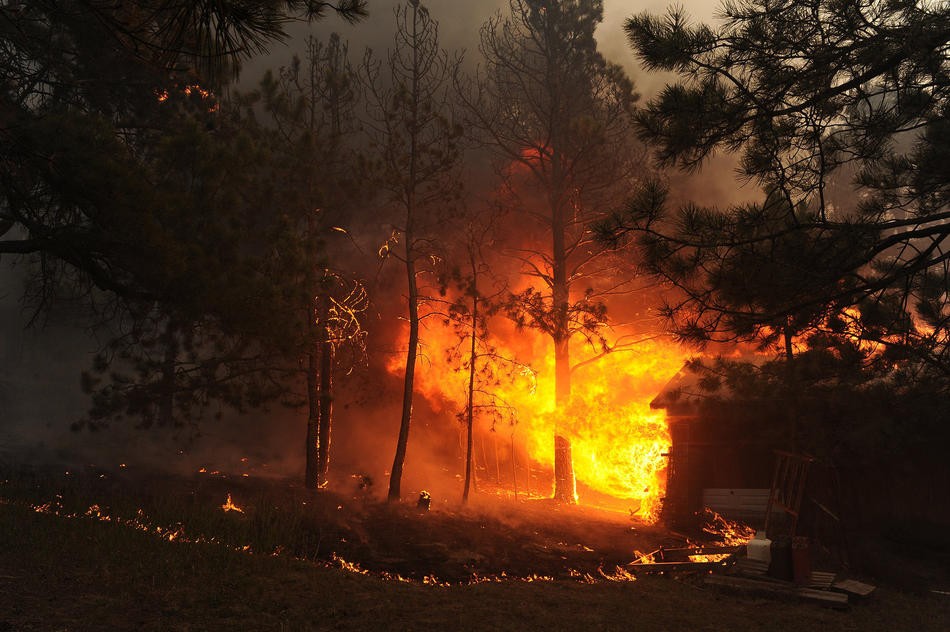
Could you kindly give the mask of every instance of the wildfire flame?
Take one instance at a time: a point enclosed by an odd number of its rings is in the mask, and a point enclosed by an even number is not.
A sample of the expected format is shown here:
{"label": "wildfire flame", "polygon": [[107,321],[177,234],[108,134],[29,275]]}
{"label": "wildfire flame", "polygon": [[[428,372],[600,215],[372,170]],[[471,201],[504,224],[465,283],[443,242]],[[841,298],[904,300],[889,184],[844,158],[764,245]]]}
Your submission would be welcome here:
{"label": "wildfire flame", "polygon": [[[532,331],[510,331],[503,341],[493,340],[494,353],[478,361],[483,392],[476,396],[476,430],[484,439],[490,428],[510,436],[512,454],[516,444],[535,469],[553,470],[555,431],[571,440],[575,475],[582,489],[580,503],[590,502],[582,490],[590,490],[588,497],[600,495],[624,501],[622,506],[649,522],[656,521],[665,489],[666,454],[671,444],[665,412],[650,409],[649,403],[666,383],[681,368],[686,354],[673,344],[650,339],[627,349],[610,353],[589,362],[576,357],[570,404],[558,410],[555,405],[555,359],[550,339]],[[418,390],[435,410],[447,413],[463,410],[467,402],[468,370],[457,356],[445,351],[459,348],[459,334],[444,323],[431,323],[422,334],[422,357],[416,371]],[[498,358],[515,358],[529,366],[534,373],[498,363]],[[394,358],[389,367],[392,373],[400,375],[404,369],[402,358]],[[507,414],[491,416],[487,408],[502,407]],[[537,491],[550,496],[551,489]],[[403,346],[409,336],[404,333]]]}
{"label": "wildfire flame", "polygon": [[235,511],[240,513],[244,513],[244,509],[234,504],[230,493],[228,493],[226,502],[220,507],[226,512]]}
{"label": "wildfire flame", "polygon": [[737,546],[745,544],[755,536],[756,530],[752,527],[741,522],[729,520],[713,510],[705,507],[704,513],[705,523],[702,530],[710,535],[714,535],[720,538],[726,546]]}

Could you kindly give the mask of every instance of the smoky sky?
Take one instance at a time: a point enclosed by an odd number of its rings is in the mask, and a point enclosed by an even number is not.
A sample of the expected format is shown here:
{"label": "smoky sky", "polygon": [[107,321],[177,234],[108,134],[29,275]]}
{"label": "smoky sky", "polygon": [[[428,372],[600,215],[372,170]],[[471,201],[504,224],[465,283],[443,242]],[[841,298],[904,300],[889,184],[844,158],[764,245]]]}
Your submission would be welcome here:
{"label": "smoky sky", "polygon": [[[401,3],[391,0],[368,0],[369,17],[355,24],[348,24],[337,16],[329,14],[322,20],[311,24],[299,23],[289,27],[290,37],[286,44],[274,45],[268,54],[256,58],[245,64],[238,85],[240,89],[253,89],[266,70],[288,65],[294,54],[302,54],[305,39],[308,34],[325,41],[335,31],[348,44],[351,63],[357,64],[368,47],[381,57],[392,44],[395,25],[394,8]],[[672,7],[681,7],[691,21],[715,25],[720,11],[720,0],[679,0],[675,3],[664,0],[604,0],[604,20],[596,31],[599,50],[610,61],[621,65],[632,79],[643,104],[676,77],[668,73],[649,73],[642,68],[628,42],[623,26],[628,17],[643,12],[664,14]],[[480,62],[478,47],[480,30],[487,20],[500,11],[505,16],[509,5],[508,0],[491,0],[479,2],[464,2],[457,0],[430,0],[423,3],[438,22],[441,46],[451,54],[463,54],[468,70],[474,69]],[[707,163],[700,174],[667,173],[677,201],[695,201],[704,205],[719,206],[747,202],[760,197],[757,188],[735,179],[736,157],[720,154]]]}
{"label": "smoky sky", "polygon": [[[334,31],[349,43],[352,60],[357,60],[368,46],[381,55],[391,45],[394,28],[394,8],[401,3],[390,0],[368,0],[369,17],[355,24],[348,24],[335,15],[328,15],[321,21],[311,24],[295,24],[289,29],[290,37],[286,45],[274,45],[269,54],[254,59],[245,64],[241,79],[242,84],[255,83],[266,69],[286,65],[294,54],[302,50],[301,43],[309,33],[322,40]],[[719,6],[719,0],[683,0],[673,3],[662,0],[604,0],[604,19],[596,31],[599,48],[608,60],[622,65],[634,80],[640,92],[647,98],[662,87],[669,77],[655,74],[650,76],[641,69],[626,39],[622,24],[629,16],[645,11],[664,14],[670,6],[681,6],[693,20],[709,23],[714,22]],[[504,15],[508,9],[508,0],[493,0],[474,2],[465,2],[458,0],[430,0],[423,3],[438,23],[441,46],[450,52],[464,52],[469,63],[478,64],[479,30],[488,19],[500,10]]]}

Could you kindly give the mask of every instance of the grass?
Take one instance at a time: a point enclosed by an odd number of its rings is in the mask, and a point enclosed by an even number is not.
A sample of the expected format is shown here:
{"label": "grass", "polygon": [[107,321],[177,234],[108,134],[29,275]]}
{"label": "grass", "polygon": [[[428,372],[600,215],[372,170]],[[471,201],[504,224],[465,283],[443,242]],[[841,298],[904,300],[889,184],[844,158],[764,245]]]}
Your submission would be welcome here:
{"label": "grass", "polygon": [[[301,504],[307,496],[300,495],[294,509],[281,509],[270,492],[257,492],[266,510],[259,516],[226,514],[203,500],[204,492],[216,499],[219,489],[179,489],[179,483],[131,497],[125,485],[110,486],[97,477],[67,481],[42,476],[20,475],[0,486],[0,576],[0,631],[199,630],[696,630],[941,630],[950,628],[950,599],[934,595],[913,595],[882,587],[871,599],[842,612],[815,605],[767,600],[705,587],[696,577],[645,577],[634,582],[510,581],[444,586],[383,580],[376,574],[363,574],[287,555],[235,551],[235,545],[252,539],[261,550],[284,537],[292,548],[316,547],[315,523],[326,519],[324,539],[346,519],[330,513],[333,508]],[[110,510],[133,514],[143,502],[156,523],[184,523],[186,532],[215,538],[216,542],[173,542],[137,528],[82,516],[92,498],[111,501]],[[62,511],[80,515],[72,518],[37,512],[30,507],[51,493],[61,496]],[[390,530],[397,530],[419,518],[387,513]],[[465,529],[481,530],[478,524],[455,517]]]}

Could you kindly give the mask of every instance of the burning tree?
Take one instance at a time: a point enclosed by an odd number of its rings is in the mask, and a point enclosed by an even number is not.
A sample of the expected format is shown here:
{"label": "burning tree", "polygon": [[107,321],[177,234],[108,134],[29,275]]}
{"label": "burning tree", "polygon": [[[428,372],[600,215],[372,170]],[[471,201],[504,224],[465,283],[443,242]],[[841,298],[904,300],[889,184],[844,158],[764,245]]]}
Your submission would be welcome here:
{"label": "burning tree", "polygon": [[415,369],[419,343],[420,304],[424,301],[418,281],[425,262],[434,255],[434,227],[437,214],[445,214],[457,197],[459,188],[457,173],[460,154],[458,143],[462,129],[451,120],[448,91],[453,66],[446,52],[439,47],[438,24],[417,0],[410,0],[409,5],[397,7],[395,44],[388,54],[385,77],[380,76],[381,63],[368,52],[363,64],[364,81],[370,98],[371,118],[367,123],[373,144],[379,157],[376,163],[379,184],[387,194],[387,201],[398,209],[399,217],[394,223],[391,237],[380,250],[381,256],[392,257],[404,264],[406,274],[409,335],[405,366],[403,399],[396,451],[391,472],[388,496],[391,501],[398,500],[411,420]]}
{"label": "burning tree", "polygon": [[[529,367],[502,353],[490,341],[489,323],[491,319],[503,306],[508,289],[491,271],[485,251],[495,244],[494,234],[497,229],[498,213],[489,211],[481,215],[469,217],[461,231],[463,238],[460,244],[462,264],[454,267],[447,273],[443,285],[446,291],[454,291],[458,296],[448,304],[445,323],[454,329],[459,344],[447,348],[448,363],[467,373],[464,408],[458,416],[465,429],[465,469],[462,502],[466,503],[475,486],[474,435],[476,417],[490,417],[492,431],[498,422],[505,421],[512,425],[517,421],[515,408],[506,400],[498,387],[502,380],[513,382],[518,375],[535,375]],[[488,283],[494,284],[490,290],[485,290]]]}
{"label": "burning tree", "polygon": [[[502,171],[512,203],[541,228],[549,245],[521,244],[515,254],[536,284],[511,297],[511,313],[520,325],[536,328],[552,338],[556,360],[556,401],[562,410],[571,398],[570,340],[580,333],[601,341],[598,332],[607,318],[602,292],[594,290],[594,278],[607,275],[603,249],[594,242],[589,227],[635,179],[641,165],[631,140],[632,115],[636,98],[632,84],[619,66],[607,62],[595,47],[594,30],[602,18],[602,1],[510,0],[510,16],[497,15],[482,27],[480,49],[487,64],[471,89],[460,86],[471,119],[482,139],[502,161]],[[570,438],[555,430],[555,497],[564,502],[576,502]],[[579,283],[590,283],[583,293],[577,291]]]}

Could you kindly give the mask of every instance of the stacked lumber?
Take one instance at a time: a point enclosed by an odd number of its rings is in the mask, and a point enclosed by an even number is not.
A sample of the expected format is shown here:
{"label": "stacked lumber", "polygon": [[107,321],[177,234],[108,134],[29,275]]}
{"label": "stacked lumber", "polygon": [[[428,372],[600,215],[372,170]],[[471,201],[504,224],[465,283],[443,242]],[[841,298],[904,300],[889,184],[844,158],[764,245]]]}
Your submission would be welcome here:
{"label": "stacked lumber", "polygon": [[811,588],[827,590],[832,586],[836,577],[835,573],[817,571],[813,571],[811,574],[808,586]]}
{"label": "stacked lumber", "polygon": [[764,561],[752,559],[747,557],[740,557],[736,559],[735,570],[736,574],[748,577],[761,577],[766,575],[769,567],[769,563]]}

